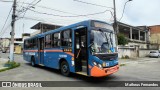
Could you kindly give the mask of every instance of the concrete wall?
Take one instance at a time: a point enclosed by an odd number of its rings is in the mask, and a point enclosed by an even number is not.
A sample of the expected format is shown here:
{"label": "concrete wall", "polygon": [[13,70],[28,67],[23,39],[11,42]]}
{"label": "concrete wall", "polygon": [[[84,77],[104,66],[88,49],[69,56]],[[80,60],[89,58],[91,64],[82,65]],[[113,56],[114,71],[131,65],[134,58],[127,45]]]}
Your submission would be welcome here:
{"label": "concrete wall", "polygon": [[151,34],[150,39],[151,44],[152,43],[156,43],[160,44],[160,33],[154,33],[156,34]]}
{"label": "concrete wall", "polygon": [[149,55],[150,51],[153,51],[151,50],[139,50],[139,57],[145,57]]}
{"label": "concrete wall", "polygon": [[150,51],[154,51],[154,50],[140,49],[133,47],[128,47],[124,46],[126,47],[119,47],[118,52],[118,57],[121,58],[123,58],[121,57],[126,55],[130,57],[131,58],[141,57],[145,57],[149,55]]}
{"label": "concrete wall", "polygon": [[150,42],[152,43],[156,43],[160,44],[160,25],[156,25],[154,26],[149,26],[150,30],[150,35],[151,33],[150,38]]}
{"label": "concrete wall", "polygon": [[118,57],[121,58],[123,57],[121,56],[126,56],[126,55],[130,57],[131,58],[137,57],[138,52],[137,51],[135,47],[125,46],[118,46]]}

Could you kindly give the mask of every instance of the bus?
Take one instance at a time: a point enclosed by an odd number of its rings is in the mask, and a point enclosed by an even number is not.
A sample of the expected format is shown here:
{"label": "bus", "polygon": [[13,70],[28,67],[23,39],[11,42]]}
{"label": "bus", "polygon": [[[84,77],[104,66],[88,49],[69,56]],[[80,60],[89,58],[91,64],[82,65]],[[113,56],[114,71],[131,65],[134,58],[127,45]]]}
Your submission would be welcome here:
{"label": "bus", "polygon": [[87,20],[81,22],[66,26],[58,28],[58,29],[51,30],[41,34],[38,34],[34,36],[24,40],[24,45],[23,56],[24,60],[30,62],[32,66],[39,65],[45,66],[50,68],[59,69],[63,75],[67,76],[71,73],[75,73],[88,76],[95,77],[100,77],[107,76],[116,72],[119,70],[118,55],[116,43],[115,38],[115,34],[112,25],[102,21],[94,20]]}

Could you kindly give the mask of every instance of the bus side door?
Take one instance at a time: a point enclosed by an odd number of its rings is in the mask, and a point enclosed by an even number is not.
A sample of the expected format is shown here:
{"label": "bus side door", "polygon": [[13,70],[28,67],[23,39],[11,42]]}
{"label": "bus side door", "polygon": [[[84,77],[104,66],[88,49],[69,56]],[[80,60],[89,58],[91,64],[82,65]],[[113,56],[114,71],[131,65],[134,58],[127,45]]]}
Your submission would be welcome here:
{"label": "bus side door", "polygon": [[44,64],[44,37],[42,37],[38,39],[38,57],[39,63],[37,64]]}

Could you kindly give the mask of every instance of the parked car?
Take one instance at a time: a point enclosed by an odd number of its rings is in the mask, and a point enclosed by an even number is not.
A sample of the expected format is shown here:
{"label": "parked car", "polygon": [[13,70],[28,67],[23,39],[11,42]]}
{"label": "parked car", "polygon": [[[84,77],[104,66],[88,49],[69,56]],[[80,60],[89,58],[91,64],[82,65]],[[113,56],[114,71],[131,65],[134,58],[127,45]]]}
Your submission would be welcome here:
{"label": "parked car", "polygon": [[160,56],[160,51],[156,50],[158,51],[150,51],[149,56],[151,57],[155,57],[159,58]]}

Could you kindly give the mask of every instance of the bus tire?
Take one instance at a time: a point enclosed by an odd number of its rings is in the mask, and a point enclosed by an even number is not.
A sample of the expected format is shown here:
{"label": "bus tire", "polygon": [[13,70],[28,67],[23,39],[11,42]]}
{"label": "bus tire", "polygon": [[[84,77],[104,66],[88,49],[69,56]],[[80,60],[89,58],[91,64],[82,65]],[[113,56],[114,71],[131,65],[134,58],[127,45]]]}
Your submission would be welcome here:
{"label": "bus tire", "polygon": [[34,68],[36,66],[35,62],[35,58],[33,57],[31,57],[31,64]]}
{"label": "bus tire", "polygon": [[69,76],[70,72],[69,66],[67,62],[65,61],[66,60],[62,61],[60,65],[62,66],[60,68],[62,75],[67,76]]}

